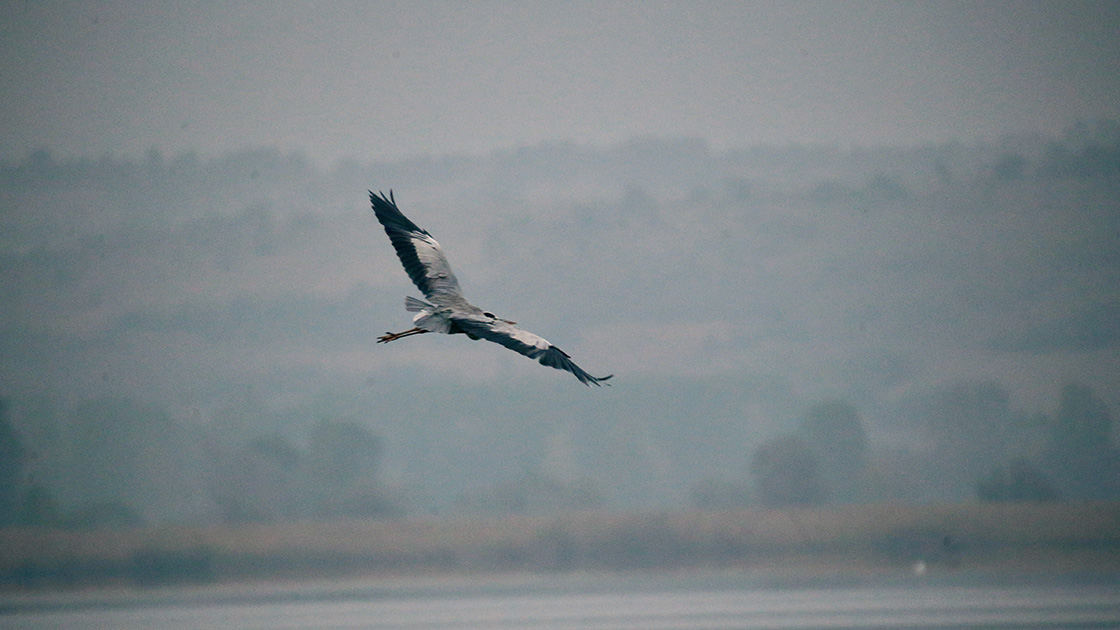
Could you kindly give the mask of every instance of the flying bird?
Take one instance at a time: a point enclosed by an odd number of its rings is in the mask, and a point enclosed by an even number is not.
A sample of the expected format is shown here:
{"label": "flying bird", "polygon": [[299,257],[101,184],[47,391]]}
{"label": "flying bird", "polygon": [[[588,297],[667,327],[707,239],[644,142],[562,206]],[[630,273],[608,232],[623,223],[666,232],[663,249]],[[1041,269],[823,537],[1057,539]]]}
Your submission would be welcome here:
{"label": "flying bird", "polygon": [[543,365],[571,372],[583,385],[598,385],[614,376],[595,377],[576,365],[565,352],[538,335],[515,327],[514,322],[500,318],[469,303],[464,297],[459,284],[438,242],[425,230],[419,227],[401,213],[390,190],[389,196],[369,192],[373,210],[388,236],[410,279],[425,296],[427,301],[408,296],[405,300],[405,310],[417,313],[413,318],[414,328],[400,333],[388,333],[378,338],[378,343],[385,343],[413,335],[434,332],[449,334],[466,334],[471,340],[485,339],[537,360]]}

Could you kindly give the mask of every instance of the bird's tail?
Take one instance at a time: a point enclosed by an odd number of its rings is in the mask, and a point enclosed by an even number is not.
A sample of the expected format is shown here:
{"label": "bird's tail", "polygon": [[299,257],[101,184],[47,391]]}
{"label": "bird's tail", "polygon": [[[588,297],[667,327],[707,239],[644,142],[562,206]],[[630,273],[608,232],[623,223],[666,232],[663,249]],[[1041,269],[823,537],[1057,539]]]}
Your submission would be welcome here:
{"label": "bird's tail", "polygon": [[408,295],[405,299],[405,309],[409,312],[418,312],[427,309],[431,309],[435,307],[433,305],[417,298]]}

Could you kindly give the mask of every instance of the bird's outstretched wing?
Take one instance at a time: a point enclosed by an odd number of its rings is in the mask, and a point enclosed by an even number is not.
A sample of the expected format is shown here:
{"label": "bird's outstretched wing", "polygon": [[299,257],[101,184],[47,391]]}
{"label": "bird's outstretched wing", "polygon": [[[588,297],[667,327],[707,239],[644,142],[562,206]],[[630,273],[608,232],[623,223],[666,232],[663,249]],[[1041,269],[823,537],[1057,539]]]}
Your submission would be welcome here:
{"label": "bird's outstretched wing", "polygon": [[379,196],[370,191],[371,204],[376,217],[383,226],[409,277],[424,295],[430,299],[438,299],[438,296],[449,296],[462,297],[462,292],[458,282],[438,242],[426,231],[416,225],[401,213],[396,204],[391,190],[387,198],[382,192]]}
{"label": "bird's outstretched wing", "polygon": [[543,365],[572,372],[581,383],[589,386],[593,384],[599,386],[601,382],[609,379],[614,376],[594,377],[575,364],[566,353],[543,338],[535,334],[518,328],[500,319],[473,317],[455,318],[454,324],[469,335],[491,341],[531,358],[536,359]]}

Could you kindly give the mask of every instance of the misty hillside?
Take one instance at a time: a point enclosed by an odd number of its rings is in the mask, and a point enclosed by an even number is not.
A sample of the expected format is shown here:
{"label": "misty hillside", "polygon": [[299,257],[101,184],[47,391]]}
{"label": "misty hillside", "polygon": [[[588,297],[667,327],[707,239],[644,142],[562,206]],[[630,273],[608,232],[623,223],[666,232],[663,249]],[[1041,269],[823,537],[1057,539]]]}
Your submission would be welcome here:
{"label": "misty hillside", "polygon": [[[44,150],[0,167],[0,385],[22,471],[61,514],[95,501],[124,507],[141,521],[305,517],[327,508],[308,499],[334,487],[339,505],[366,500],[370,514],[476,511],[547,511],[550,507],[671,508],[710,501],[944,501],[999,495],[1004,476],[1036,475],[1047,498],[1120,498],[1112,415],[1120,404],[1120,134],[1115,125],[1079,126],[1062,137],[1009,138],[998,144],[849,149],[789,145],[714,152],[703,140],[646,138],[604,148],[549,144],[479,156],[457,155],[383,163],[342,162],[325,169],[296,156],[259,148],[212,159],[150,151],[142,160],[107,157],[59,160]],[[405,214],[440,240],[470,300],[549,339],[592,374],[614,373],[613,387],[588,391],[566,373],[550,370],[495,345],[433,334],[378,347],[377,335],[411,327],[403,296],[416,294],[367,205],[366,190],[391,190]],[[847,461],[820,454],[810,410],[824,401],[840,402],[858,442]],[[837,470],[847,482],[813,491],[768,482],[805,452],[827,480]],[[322,471],[353,440],[370,444],[341,478]],[[1068,458],[1092,452],[1103,476],[1080,481]]]}

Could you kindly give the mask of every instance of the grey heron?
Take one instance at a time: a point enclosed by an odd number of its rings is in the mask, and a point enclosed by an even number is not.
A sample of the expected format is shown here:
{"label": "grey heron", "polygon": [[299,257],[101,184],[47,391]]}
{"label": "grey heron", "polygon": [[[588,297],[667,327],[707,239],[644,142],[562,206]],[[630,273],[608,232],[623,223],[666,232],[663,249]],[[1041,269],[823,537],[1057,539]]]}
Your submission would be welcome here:
{"label": "grey heron", "polygon": [[388,333],[378,338],[378,343],[385,343],[413,335],[434,332],[449,334],[464,334],[472,340],[485,339],[537,360],[543,365],[571,372],[583,385],[598,385],[614,376],[594,377],[574,363],[569,355],[540,336],[513,326],[515,322],[500,318],[469,303],[464,297],[459,284],[438,242],[425,230],[419,227],[401,213],[390,190],[389,197],[369,191],[372,208],[390,240],[410,279],[425,296],[427,301],[408,296],[405,300],[405,310],[416,313],[413,319],[414,328],[400,333]]}

